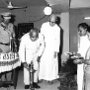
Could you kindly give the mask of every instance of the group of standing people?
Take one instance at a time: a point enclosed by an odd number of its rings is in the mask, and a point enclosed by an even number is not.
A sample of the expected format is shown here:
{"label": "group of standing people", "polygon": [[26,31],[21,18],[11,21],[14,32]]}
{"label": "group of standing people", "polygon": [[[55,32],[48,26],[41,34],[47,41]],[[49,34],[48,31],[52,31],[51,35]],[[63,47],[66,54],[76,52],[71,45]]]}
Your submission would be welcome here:
{"label": "group of standing people", "polygon": [[[27,33],[22,36],[20,41],[19,52],[19,58],[22,64],[23,64],[24,70],[24,79],[25,89],[29,89],[30,85],[30,77],[29,72],[30,64],[33,63],[34,73],[34,78],[33,87],[36,88],[40,88],[39,84],[38,86],[38,81],[43,80],[45,80],[51,83],[52,83],[52,81],[58,78],[59,78],[58,73],[58,55],[60,48],[60,35],[61,29],[57,24],[56,22],[57,18],[58,17],[53,14],[52,14],[49,19],[49,21],[44,23],[41,25],[41,29],[39,31],[37,28],[33,28]],[[83,57],[83,59],[78,59],[76,60],[77,64],[77,90],[89,90],[90,88],[90,27],[88,24],[84,23],[80,23],[78,26],[78,52],[77,52],[79,56]],[[0,24],[0,53],[6,53],[10,52],[12,47],[11,44],[12,39],[16,38],[15,37],[14,25],[11,23],[10,22],[11,17],[11,13],[1,13],[2,21]]]}
{"label": "group of standing people", "polygon": [[[58,56],[60,44],[60,28],[56,23],[57,19],[56,15],[52,14],[49,19],[49,21],[44,23],[41,25],[41,29],[39,31],[37,28],[33,28],[28,32],[22,36],[20,40],[20,44],[18,52],[19,56],[19,59],[23,65],[24,69],[24,79],[25,89],[29,89],[30,87],[30,81],[31,83],[30,77],[30,73],[29,69],[32,62],[33,64],[34,72],[34,76],[33,87],[36,88],[40,88],[39,84],[38,86],[38,81],[43,80],[47,80],[45,81],[51,82],[59,77],[58,74]],[[1,14],[2,20],[2,22],[0,24],[0,53],[8,53],[12,51],[12,42],[11,42],[15,37],[14,25],[11,23],[10,22],[12,13],[6,12]]]}
{"label": "group of standing people", "polygon": [[28,71],[29,66],[31,63],[32,62],[33,62],[33,66],[35,71],[34,74],[34,78],[33,87],[36,88],[40,88],[40,86],[38,84],[38,80],[45,80],[51,83],[51,82],[59,77],[58,74],[58,57],[60,42],[60,28],[56,23],[56,17],[53,13],[50,17],[49,21],[42,24],[41,27],[40,31],[36,28],[31,29],[30,31],[23,36],[22,36],[19,49],[19,57],[22,63],[23,63],[24,69],[24,79],[25,89],[28,89],[30,87],[30,83],[29,70]]}
{"label": "group of standing people", "polygon": [[[33,87],[36,88],[40,88],[39,84],[38,86],[38,81],[41,80],[45,80],[51,83],[54,80],[58,78],[59,78],[58,73],[58,55],[60,48],[60,35],[61,29],[56,23],[56,21],[57,17],[53,14],[52,14],[49,19],[49,21],[44,23],[41,25],[41,29],[39,31],[37,28],[33,28],[27,33],[21,37],[21,39],[19,49],[19,58],[22,64],[23,64],[24,70],[24,79],[25,89],[29,89],[30,85],[30,75],[29,67],[32,62],[35,71],[34,72],[34,78]],[[84,58],[83,59],[79,59],[75,60],[80,62],[77,63],[77,90],[89,90],[90,88],[90,27],[88,24],[84,23],[80,23],[78,26],[78,55],[79,55]],[[2,21],[0,24],[0,53],[7,53],[11,51],[12,46],[10,46],[11,44],[11,40],[16,37],[15,36],[14,26],[11,22],[10,24],[11,14],[12,13],[2,13],[1,16],[3,20]]]}

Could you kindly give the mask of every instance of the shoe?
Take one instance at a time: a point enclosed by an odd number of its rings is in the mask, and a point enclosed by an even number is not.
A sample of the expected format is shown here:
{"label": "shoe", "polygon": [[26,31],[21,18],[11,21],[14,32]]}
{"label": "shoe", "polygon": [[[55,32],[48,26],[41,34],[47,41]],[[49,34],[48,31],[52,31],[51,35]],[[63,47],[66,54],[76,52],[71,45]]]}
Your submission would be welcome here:
{"label": "shoe", "polygon": [[25,87],[25,89],[29,89],[30,86],[29,85],[25,85],[24,89]]}
{"label": "shoe", "polygon": [[37,83],[33,83],[33,87],[39,89],[40,87]]}

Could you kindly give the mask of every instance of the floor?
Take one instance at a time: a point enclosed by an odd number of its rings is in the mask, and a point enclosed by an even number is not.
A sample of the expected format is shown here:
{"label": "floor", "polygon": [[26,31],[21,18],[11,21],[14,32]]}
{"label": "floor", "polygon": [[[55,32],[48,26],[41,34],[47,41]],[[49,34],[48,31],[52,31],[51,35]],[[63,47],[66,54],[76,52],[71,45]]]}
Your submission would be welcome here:
{"label": "floor", "polygon": [[[60,82],[57,80],[56,79],[52,85],[50,85],[45,81],[44,81],[38,84],[42,87],[39,89],[34,89],[37,90],[59,90],[58,87],[60,86]],[[24,89],[23,76],[23,71],[20,71],[19,73],[17,86],[16,90],[26,90]],[[13,86],[9,88],[2,88],[4,87],[0,88],[0,90],[14,90],[14,87]],[[31,89],[26,89],[29,90]]]}
{"label": "floor", "polygon": [[[69,78],[66,79],[66,78],[63,79],[62,74],[60,75],[60,81],[59,80],[55,80],[54,83],[52,85],[48,84],[46,81],[43,81],[43,82],[39,83],[40,86],[42,87],[40,89],[34,89],[34,90],[77,90],[75,85],[72,86],[75,86],[75,87],[69,88],[65,85],[71,82],[70,81],[72,81],[74,79],[70,78],[70,75]],[[2,88],[0,88],[0,90],[26,90],[24,89],[24,83],[23,83],[23,69],[21,68],[19,72],[19,75],[18,75],[18,82],[17,82],[17,86],[16,89],[14,89],[14,87],[12,86],[10,88],[4,88],[2,87]],[[31,89],[27,89],[27,90],[31,90]],[[62,85],[63,83],[64,85]],[[65,86],[64,88],[63,86]],[[58,88],[59,86],[60,88]],[[75,83],[72,83],[75,84]],[[69,70],[69,71],[71,71]],[[67,69],[67,68],[66,68]],[[65,79],[65,80],[64,79]],[[70,80],[69,80],[70,79]],[[63,81],[64,80],[64,81]],[[61,84],[61,85],[60,85]],[[70,84],[71,85],[71,84]]]}

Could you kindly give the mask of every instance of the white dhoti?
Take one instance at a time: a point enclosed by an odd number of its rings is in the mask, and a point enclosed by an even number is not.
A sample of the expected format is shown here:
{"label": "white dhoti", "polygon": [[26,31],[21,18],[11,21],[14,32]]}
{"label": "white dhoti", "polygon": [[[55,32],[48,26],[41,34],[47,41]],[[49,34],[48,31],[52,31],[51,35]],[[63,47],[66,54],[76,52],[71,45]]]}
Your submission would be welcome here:
{"label": "white dhoti", "polygon": [[[34,77],[33,75],[34,79],[34,82],[37,82],[38,81],[38,77],[39,67],[39,62],[38,64],[37,60],[33,60],[33,69],[36,71],[33,73]],[[24,66],[24,83],[25,85],[29,85],[31,80],[30,79],[30,71],[26,68]]]}
{"label": "white dhoti", "polygon": [[[31,80],[30,79],[30,74],[28,73],[30,73],[27,68],[24,68],[24,83],[25,85],[29,85]],[[34,74],[34,82],[37,82],[38,78],[38,70],[36,70]]]}
{"label": "white dhoti", "polygon": [[57,79],[59,77],[58,74],[58,56],[54,54],[57,53],[58,55],[60,43],[60,29],[56,24],[53,26],[51,26],[49,22],[47,22],[43,24],[41,28],[41,32],[45,37],[45,49],[40,61],[40,66],[39,79],[43,79],[49,81],[51,81]]}
{"label": "white dhoti", "polygon": [[84,69],[84,64],[78,64],[77,67],[77,83],[78,87],[77,90],[83,90],[83,81],[84,77],[83,79],[84,75],[84,71],[83,67]]}
{"label": "white dhoti", "polygon": [[46,49],[41,59],[40,65],[39,76],[39,80],[43,79],[44,80],[51,81],[56,79],[59,78],[58,73],[58,57],[54,58],[54,51],[53,53],[50,49]]}
{"label": "white dhoti", "polygon": [[[84,59],[86,55],[86,53],[90,45],[90,41],[88,39],[87,35],[80,37],[80,40],[78,50],[78,54],[79,52]],[[76,90],[83,90],[84,84],[83,85],[84,75],[84,64],[78,64],[77,67],[77,86],[78,84],[77,88],[79,88]]]}

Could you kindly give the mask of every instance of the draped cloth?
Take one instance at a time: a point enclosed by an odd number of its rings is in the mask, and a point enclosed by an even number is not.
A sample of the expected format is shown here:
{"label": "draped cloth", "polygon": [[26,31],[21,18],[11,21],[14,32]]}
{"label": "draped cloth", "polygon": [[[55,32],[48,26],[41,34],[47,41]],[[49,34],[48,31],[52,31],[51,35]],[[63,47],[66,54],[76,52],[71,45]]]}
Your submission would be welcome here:
{"label": "draped cloth", "polygon": [[57,52],[59,52],[60,40],[60,28],[56,25],[55,25],[51,27],[49,24],[49,22],[44,23],[41,27],[41,32],[45,37],[45,42],[46,46],[43,54],[40,61],[40,66],[39,77],[40,81],[42,79],[49,81],[51,81],[58,78],[58,56],[54,57],[55,52],[59,53]]}
{"label": "draped cloth", "polygon": [[17,67],[18,67],[22,64],[21,63],[19,60],[18,53],[8,52],[10,53],[0,53],[0,73],[13,70],[14,69]]}
{"label": "draped cloth", "polygon": [[[90,90],[90,65],[85,64],[84,67],[84,83],[83,81],[84,85],[84,90]],[[89,47],[86,54],[85,59],[86,59],[90,60],[90,47]]]}
{"label": "draped cloth", "polygon": [[[90,46],[90,41],[88,39],[87,35],[85,36],[83,36],[79,38],[79,42],[78,53],[80,53],[82,57],[86,58],[85,57],[85,56],[89,46]],[[78,88],[77,86],[78,89],[76,90],[83,90],[83,84],[84,70],[84,64],[78,64],[77,67],[77,80]]]}

